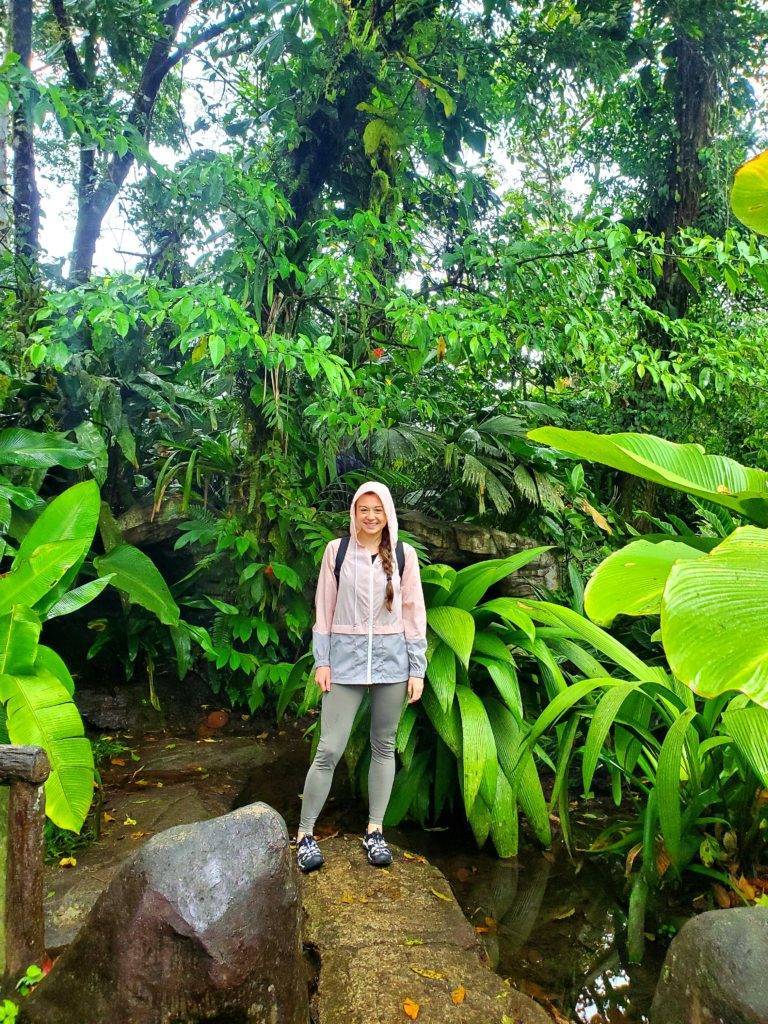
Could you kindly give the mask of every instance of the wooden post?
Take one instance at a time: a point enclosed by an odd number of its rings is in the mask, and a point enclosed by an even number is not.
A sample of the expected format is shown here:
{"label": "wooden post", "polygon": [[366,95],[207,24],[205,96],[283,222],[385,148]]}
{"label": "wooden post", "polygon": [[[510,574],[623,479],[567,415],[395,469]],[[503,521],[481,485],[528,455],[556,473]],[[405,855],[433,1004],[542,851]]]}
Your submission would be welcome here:
{"label": "wooden post", "polygon": [[0,745],[0,977],[12,977],[22,973],[31,963],[39,962],[44,954],[43,877],[44,833],[45,809],[43,784],[50,773],[48,757],[40,747]]}

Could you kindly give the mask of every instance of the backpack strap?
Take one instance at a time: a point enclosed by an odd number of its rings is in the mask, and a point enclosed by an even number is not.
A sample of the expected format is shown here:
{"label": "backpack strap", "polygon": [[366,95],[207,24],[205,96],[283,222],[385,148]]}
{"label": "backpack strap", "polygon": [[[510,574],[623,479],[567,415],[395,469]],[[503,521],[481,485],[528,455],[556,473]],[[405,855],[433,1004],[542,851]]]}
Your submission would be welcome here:
{"label": "backpack strap", "polygon": [[337,587],[339,586],[341,568],[344,561],[351,537],[348,535],[342,537],[336,555],[334,571]]}
{"label": "backpack strap", "polygon": [[396,547],[396,557],[399,575],[402,580],[405,562],[405,555],[403,543],[402,541],[398,540]]}
{"label": "backpack strap", "polygon": [[[335,560],[334,573],[338,589],[340,578],[340,573],[349,545],[350,535],[342,537],[337,552]],[[405,562],[405,555],[403,542],[398,540],[395,551],[398,570],[399,575],[402,580]]]}

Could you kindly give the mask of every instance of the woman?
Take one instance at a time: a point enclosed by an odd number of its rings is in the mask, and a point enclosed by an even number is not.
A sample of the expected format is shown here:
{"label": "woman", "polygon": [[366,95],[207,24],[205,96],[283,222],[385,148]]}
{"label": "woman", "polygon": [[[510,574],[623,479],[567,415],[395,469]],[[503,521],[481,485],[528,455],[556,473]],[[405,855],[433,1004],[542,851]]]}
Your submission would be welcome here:
{"label": "woman", "polygon": [[321,867],[324,858],[313,835],[313,827],[330,790],[334,770],[345,749],[358,708],[367,692],[371,694],[371,761],[368,779],[369,819],[363,843],[370,864],[383,867],[392,863],[392,856],[382,834],[383,817],[390,797],[395,772],[394,743],[403,704],[421,698],[426,661],[426,615],[416,552],[409,544],[398,545],[397,518],[390,490],[379,482],[367,482],[357,489],[350,508],[350,541],[332,540],[324,551],[316,592],[316,619],[313,631],[315,679],[322,692],[320,740],[303,788],[301,817],[297,837],[297,862],[304,873]]}

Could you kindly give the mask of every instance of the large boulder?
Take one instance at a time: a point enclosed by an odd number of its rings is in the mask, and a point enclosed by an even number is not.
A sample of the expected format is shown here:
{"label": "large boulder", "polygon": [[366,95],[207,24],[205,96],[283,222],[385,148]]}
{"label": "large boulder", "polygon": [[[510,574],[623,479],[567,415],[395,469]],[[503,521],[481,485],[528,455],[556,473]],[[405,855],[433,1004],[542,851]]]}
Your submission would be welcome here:
{"label": "large boulder", "polygon": [[744,907],[704,913],[688,921],[673,941],[667,954],[651,1010],[652,1024],[766,1024],[768,1020],[768,982],[765,977],[768,960],[768,909],[760,907]]}
{"label": "large boulder", "polygon": [[311,1018],[318,1024],[391,1024],[408,1021],[407,1010],[422,1024],[551,1024],[551,1019],[541,1007],[492,972],[479,937],[462,912],[441,872],[422,857],[408,855],[393,845],[394,863],[389,869],[376,869],[368,865],[359,839],[344,836],[322,842],[326,866],[302,879],[305,948],[314,959],[316,974]]}
{"label": "large boulder", "polygon": [[173,827],[149,840],[118,872],[96,902],[81,931],[46,978],[24,1004],[23,1022],[46,1024],[186,1024],[205,1020],[233,1024],[306,1024],[308,994],[300,941],[298,893],[294,864],[283,819],[267,804],[257,803],[208,821]]}

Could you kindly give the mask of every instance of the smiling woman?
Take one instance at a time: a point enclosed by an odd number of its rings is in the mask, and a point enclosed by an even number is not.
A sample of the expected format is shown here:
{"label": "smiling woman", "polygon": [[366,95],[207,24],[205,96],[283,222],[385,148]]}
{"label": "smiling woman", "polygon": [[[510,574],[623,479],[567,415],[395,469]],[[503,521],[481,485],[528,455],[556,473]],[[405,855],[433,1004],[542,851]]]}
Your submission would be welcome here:
{"label": "smiling woman", "polygon": [[371,481],[358,488],[350,507],[350,537],[332,541],[326,546],[317,587],[313,645],[317,683],[323,693],[320,741],[304,787],[301,821],[297,837],[299,867],[306,872],[321,866],[324,860],[312,835],[313,825],[328,795],[335,767],[347,744],[355,716],[366,693],[371,693],[371,764],[368,781],[370,811],[368,829],[363,841],[370,863],[378,867],[391,863],[391,854],[380,832],[395,773],[394,742],[403,704],[421,697],[426,662],[426,615],[416,552],[411,546],[398,542],[398,524],[393,499],[386,485]]}

